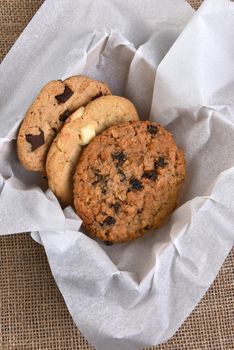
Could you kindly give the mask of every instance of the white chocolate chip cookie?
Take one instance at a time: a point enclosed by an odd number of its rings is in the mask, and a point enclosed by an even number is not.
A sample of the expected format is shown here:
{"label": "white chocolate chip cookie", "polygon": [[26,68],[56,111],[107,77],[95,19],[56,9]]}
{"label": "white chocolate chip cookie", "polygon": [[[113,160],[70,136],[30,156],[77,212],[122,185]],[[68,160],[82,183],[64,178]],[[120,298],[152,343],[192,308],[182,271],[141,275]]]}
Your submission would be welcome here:
{"label": "white chocolate chip cookie", "polygon": [[91,102],[85,107],[81,107],[68,118],[60,132],[54,140],[49,150],[46,162],[46,172],[50,189],[52,190],[59,199],[63,205],[73,205],[73,179],[74,171],[83,148],[98,134],[113,125],[123,122],[138,120],[137,112],[133,104],[125,98],[117,96],[104,96],[98,98]]}

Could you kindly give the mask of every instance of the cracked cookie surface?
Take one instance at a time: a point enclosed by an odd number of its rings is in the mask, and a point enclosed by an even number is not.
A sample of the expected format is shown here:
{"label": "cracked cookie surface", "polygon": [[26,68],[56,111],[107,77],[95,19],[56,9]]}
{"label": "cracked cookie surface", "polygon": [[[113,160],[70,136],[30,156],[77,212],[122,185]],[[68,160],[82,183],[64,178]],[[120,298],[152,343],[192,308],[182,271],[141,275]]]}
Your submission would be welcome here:
{"label": "cracked cookie surface", "polygon": [[53,140],[61,128],[68,117],[78,108],[86,104],[99,96],[112,94],[107,85],[84,76],[74,76],[63,81],[57,80],[49,82],[41,91],[26,113],[18,134],[17,141],[17,154],[23,166],[28,170],[45,172],[45,162],[48,150]]}
{"label": "cracked cookie surface", "polygon": [[123,97],[109,95],[111,96],[106,96],[100,97],[89,103],[86,107],[82,107],[73,113],[67,120],[60,132],[54,140],[49,150],[46,162],[46,172],[50,189],[54,192],[64,206],[73,205],[73,177],[76,165],[83,148],[85,146],[90,142],[93,137],[109,127],[115,124],[132,120],[138,120],[137,112],[131,101]]}
{"label": "cracked cookie surface", "polygon": [[90,233],[102,240],[110,242],[122,242],[131,240],[142,236],[147,230],[160,227],[168,215],[175,209],[179,192],[185,177],[185,160],[183,151],[178,149],[172,135],[158,124],[146,121],[136,121],[119,124],[111,127],[93,139],[83,152],[77,166],[74,178],[74,203],[76,211],[83,221],[85,226]]}

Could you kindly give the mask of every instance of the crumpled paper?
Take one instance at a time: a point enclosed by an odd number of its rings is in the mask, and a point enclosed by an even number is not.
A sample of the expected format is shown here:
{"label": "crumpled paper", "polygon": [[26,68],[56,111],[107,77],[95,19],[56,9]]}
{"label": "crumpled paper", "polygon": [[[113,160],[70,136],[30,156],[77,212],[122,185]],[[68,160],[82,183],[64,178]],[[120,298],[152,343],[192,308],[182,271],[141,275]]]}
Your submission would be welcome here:
{"label": "crumpled paper", "polygon": [[[0,69],[0,234],[12,234],[25,231],[33,231],[33,237],[44,246],[53,275],[74,321],[86,338],[100,350],[129,350],[162,343],[172,336],[200,300],[215,278],[234,241],[234,158],[233,154],[234,144],[234,4],[226,0],[206,0],[195,14],[188,4],[181,0],[168,0],[126,1],[88,0],[84,3],[79,0],[51,0],[45,2],[2,63]],[[172,214],[163,228],[133,242],[108,246],[85,235],[81,221],[70,206],[63,211],[54,195],[48,190],[46,181],[42,175],[26,172],[19,163],[16,154],[16,137],[18,127],[27,108],[43,85],[49,80],[68,77],[75,74],[85,74],[108,82],[114,94],[121,94],[131,99],[137,107],[142,118],[158,121],[173,134],[179,146],[185,150],[187,163],[187,178],[181,195],[178,209]]]}

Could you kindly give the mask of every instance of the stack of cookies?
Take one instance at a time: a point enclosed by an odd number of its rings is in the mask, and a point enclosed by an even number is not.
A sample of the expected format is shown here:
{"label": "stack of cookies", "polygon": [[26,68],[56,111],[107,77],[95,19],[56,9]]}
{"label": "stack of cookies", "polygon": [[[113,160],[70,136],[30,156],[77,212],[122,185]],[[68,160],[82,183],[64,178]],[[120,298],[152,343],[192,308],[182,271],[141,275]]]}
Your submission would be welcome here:
{"label": "stack of cookies", "polygon": [[137,112],[132,102],[123,97],[112,95],[107,85],[84,76],[75,76],[63,81],[52,81],[43,88],[36,99],[27,111],[19,131],[17,142],[17,152],[22,165],[28,170],[46,173],[48,184],[63,206],[72,205],[82,220],[87,231],[91,234],[108,243],[129,241],[141,236],[148,230],[160,227],[170,213],[175,209],[179,192],[185,177],[185,161],[183,151],[178,149],[172,135],[159,125],[153,122],[139,120]]}

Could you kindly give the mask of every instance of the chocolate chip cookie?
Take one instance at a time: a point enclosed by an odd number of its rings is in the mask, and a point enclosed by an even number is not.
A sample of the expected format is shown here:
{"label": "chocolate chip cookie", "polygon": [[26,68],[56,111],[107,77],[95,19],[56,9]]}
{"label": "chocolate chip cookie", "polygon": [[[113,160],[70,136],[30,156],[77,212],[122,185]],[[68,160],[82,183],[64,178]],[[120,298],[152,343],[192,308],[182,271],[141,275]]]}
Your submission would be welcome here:
{"label": "chocolate chip cookie", "polygon": [[157,123],[145,121],[133,121],[113,126],[94,138],[84,150],[77,165],[74,178],[74,203],[76,211],[83,221],[85,226],[90,233],[102,240],[110,242],[122,242],[134,239],[143,235],[147,230],[160,227],[168,215],[175,209],[179,192],[185,177],[185,160],[183,151],[178,149],[172,135]]}
{"label": "chocolate chip cookie", "polygon": [[36,99],[27,111],[22,124],[20,128],[17,140],[17,150],[18,156],[21,162],[26,169],[34,171],[45,172],[45,161],[48,150],[52,141],[59,131],[70,114],[80,107],[85,105],[92,100],[103,95],[109,95],[111,93],[107,85],[84,76],[74,76],[62,81],[58,80],[49,82],[41,91]]}
{"label": "chocolate chip cookie", "polygon": [[93,137],[109,127],[115,124],[132,120],[138,120],[137,112],[132,102],[125,98],[113,95],[100,97],[91,102],[85,107],[81,107],[70,116],[67,120],[60,132],[54,140],[49,150],[46,162],[46,170],[49,186],[59,199],[63,205],[73,205],[73,177],[76,165],[82,150],[91,140]]}

